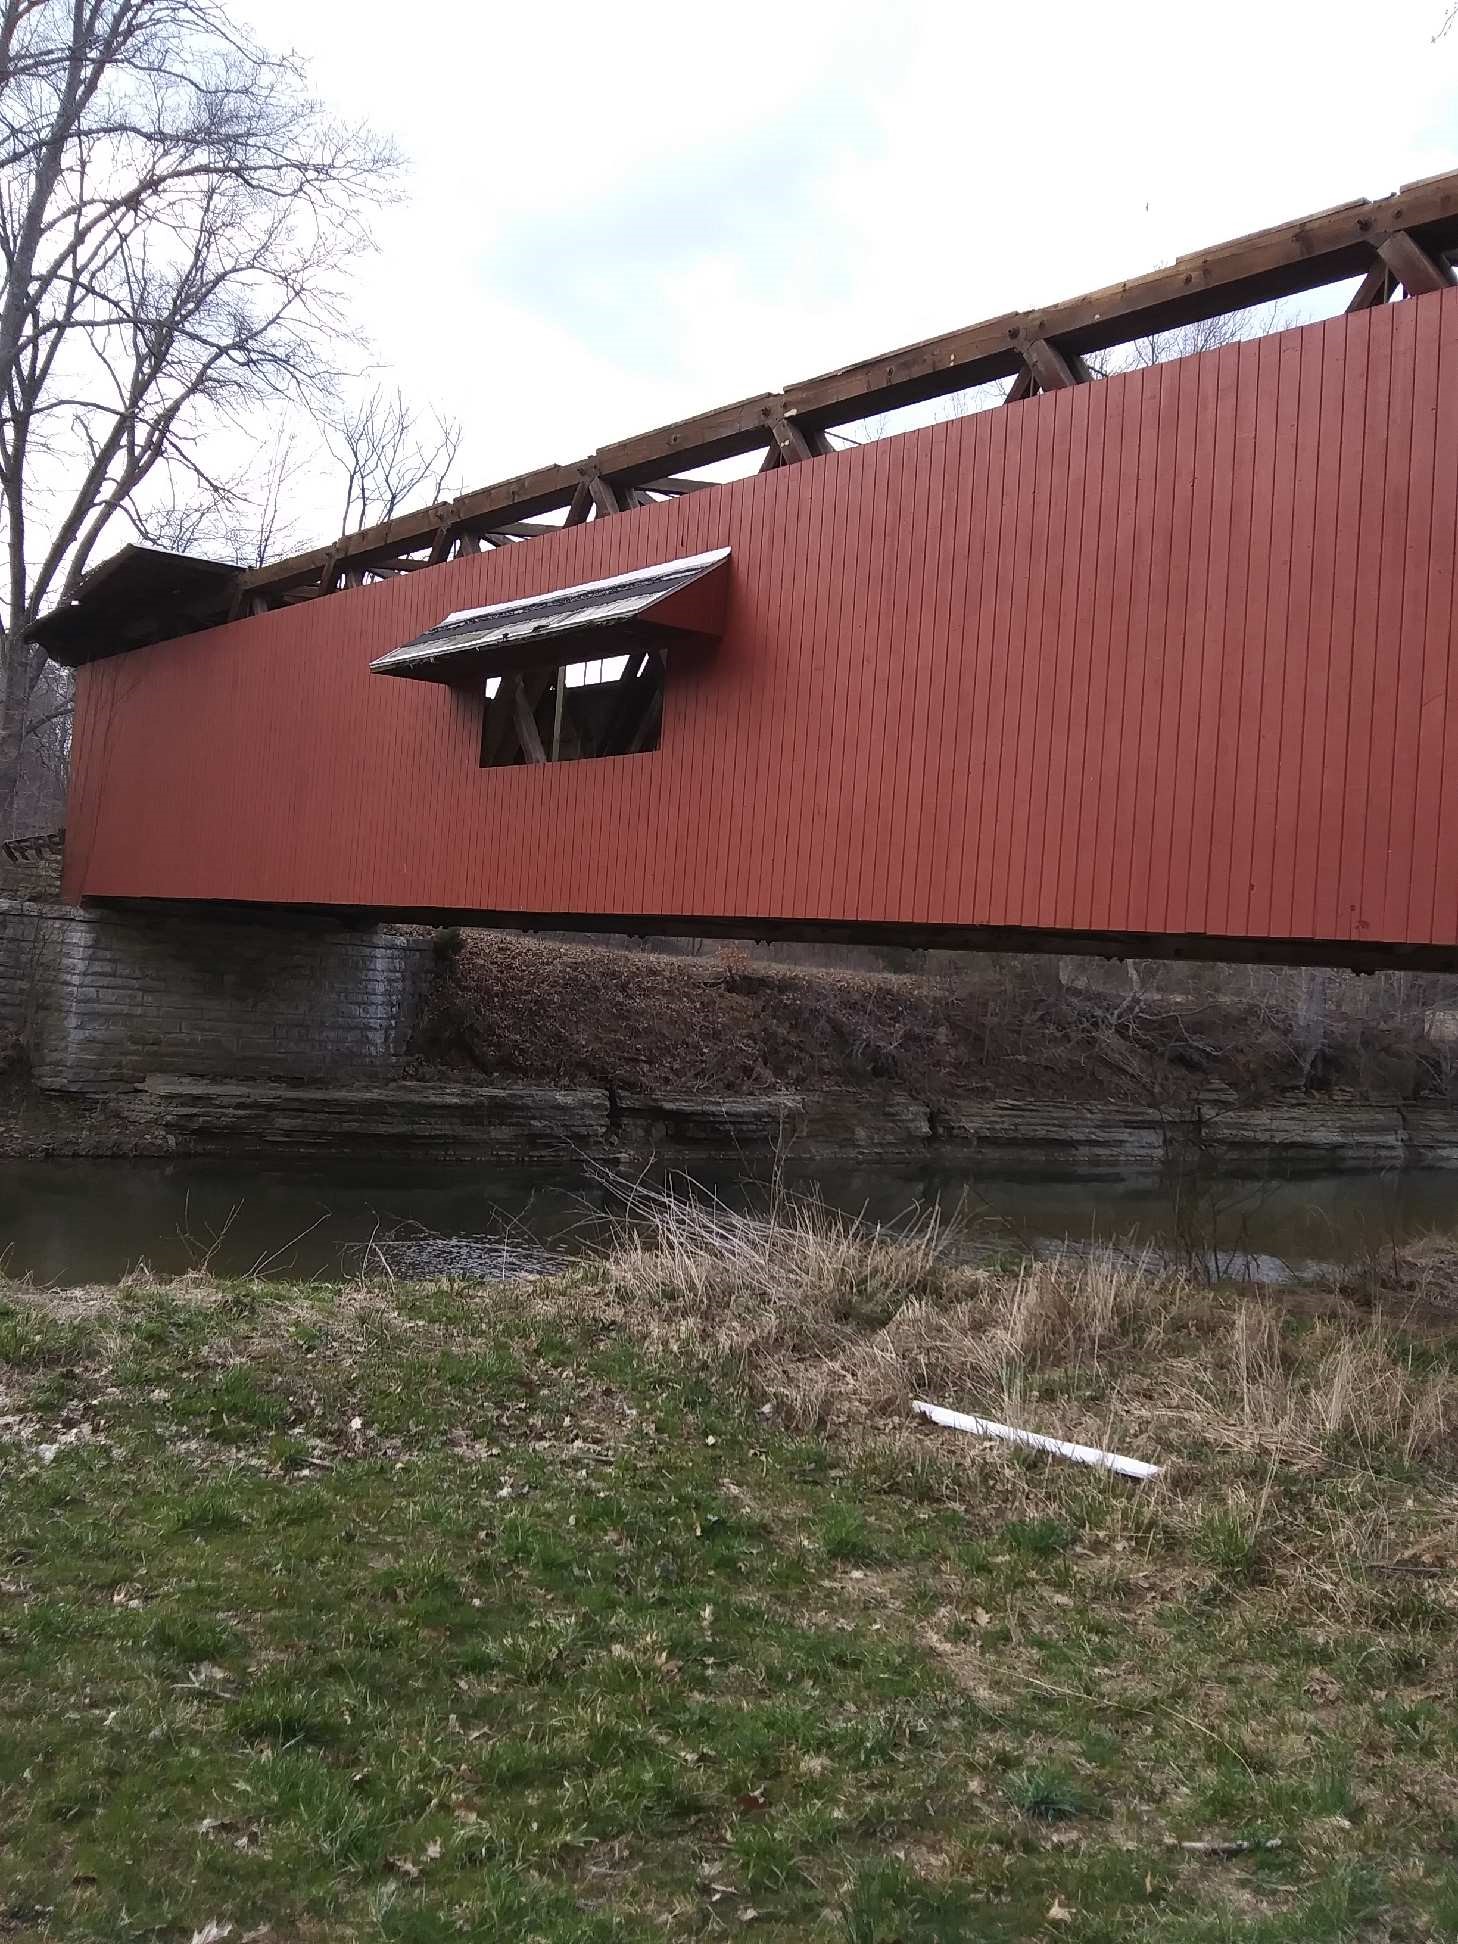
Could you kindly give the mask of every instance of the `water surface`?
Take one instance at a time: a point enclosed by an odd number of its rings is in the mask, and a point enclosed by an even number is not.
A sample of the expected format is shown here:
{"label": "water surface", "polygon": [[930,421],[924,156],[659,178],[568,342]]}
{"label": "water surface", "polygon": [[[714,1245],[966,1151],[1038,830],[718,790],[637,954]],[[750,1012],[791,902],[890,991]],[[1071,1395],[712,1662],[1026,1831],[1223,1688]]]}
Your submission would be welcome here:
{"label": "water surface", "polygon": [[[0,1161],[0,1249],[6,1274],[56,1285],[113,1280],[143,1264],[162,1274],[207,1266],[220,1275],[257,1274],[280,1278],[336,1278],[355,1273],[374,1247],[421,1235],[482,1239],[483,1249],[449,1258],[484,1273],[534,1243],[571,1253],[600,1237],[615,1199],[609,1188],[579,1170],[334,1159],[265,1167],[194,1161]],[[1458,1170],[1348,1173],[1262,1181],[1223,1179],[1204,1185],[1194,1206],[1154,1179],[1002,1178],[968,1168],[816,1167],[789,1178],[795,1187],[815,1183],[832,1206],[887,1221],[918,1205],[964,1203],[993,1242],[1124,1242],[1163,1250],[1215,1243],[1237,1263],[1243,1254],[1289,1262],[1344,1261],[1432,1230],[1458,1237]],[[765,1179],[751,1170],[695,1168],[694,1179],[737,1206],[763,1200]]]}

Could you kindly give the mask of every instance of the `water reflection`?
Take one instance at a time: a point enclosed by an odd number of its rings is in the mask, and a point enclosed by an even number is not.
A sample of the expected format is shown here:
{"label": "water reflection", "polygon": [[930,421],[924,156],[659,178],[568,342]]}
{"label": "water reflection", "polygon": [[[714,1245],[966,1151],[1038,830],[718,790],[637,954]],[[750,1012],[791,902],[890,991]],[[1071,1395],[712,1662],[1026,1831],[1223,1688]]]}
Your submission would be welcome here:
{"label": "water reflection", "polygon": [[[7,1273],[59,1285],[114,1279],[143,1263],[162,1274],[208,1265],[218,1274],[337,1278],[352,1273],[366,1255],[410,1237],[485,1238],[501,1267],[510,1266],[506,1251],[572,1253],[603,1226],[612,1193],[583,1171],[341,1161],[272,1167],[196,1162],[0,1162],[0,1244]],[[816,1181],[832,1205],[883,1220],[938,1198],[946,1208],[962,1197],[996,1238],[1018,1249],[1038,1240],[1128,1241],[1161,1250],[1179,1246],[1191,1224],[1165,1185],[1147,1177],[1118,1180],[1010,1179],[960,1168],[812,1168],[790,1178],[797,1186]],[[1197,1212],[1204,1243],[1285,1261],[1344,1260],[1430,1230],[1458,1235],[1458,1170],[1221,1183]],[[753,1171],[700,1167],[696,1178],[737,1206],[764,1196],[764,1180]],[[461,1273],[476,1259],[458,1249],[437,1250],[425,1273]]]}

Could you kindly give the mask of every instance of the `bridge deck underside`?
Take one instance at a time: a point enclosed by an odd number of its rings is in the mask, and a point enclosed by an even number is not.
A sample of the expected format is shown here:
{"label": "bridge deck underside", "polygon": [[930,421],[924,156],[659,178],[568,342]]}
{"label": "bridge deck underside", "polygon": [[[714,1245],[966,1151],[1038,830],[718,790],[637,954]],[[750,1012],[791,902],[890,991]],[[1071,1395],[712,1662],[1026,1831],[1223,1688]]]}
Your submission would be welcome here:
{"label": "bridge deck underside", "polygon": [[975,953],[1024,953],[1105,958],[1337,967],[1367,973],[1388,970],[1458,973],[1458,946],[1414,945],[1390,941],[1312,940],[1150,933],[1111,933],[1024,928],[653,914],[501,911],[432,907],[395,908],[232,903],[222,900],[86,899],[88,907],[150,912],[159,915],[287,924],[292,929],[309,918],[326,928],[391,924],[649,940],[664,937],[735,941],[882,946]]}

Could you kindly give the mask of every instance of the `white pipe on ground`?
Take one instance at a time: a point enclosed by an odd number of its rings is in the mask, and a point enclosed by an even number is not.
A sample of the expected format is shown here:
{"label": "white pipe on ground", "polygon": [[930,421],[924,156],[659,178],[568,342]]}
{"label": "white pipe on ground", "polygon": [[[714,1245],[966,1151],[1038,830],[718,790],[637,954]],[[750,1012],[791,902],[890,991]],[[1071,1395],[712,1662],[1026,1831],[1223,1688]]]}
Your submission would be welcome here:
{"label": "white pipe on ground", "polygon": [[1113,1453],[1102,1449],[1023,1430],[920,1400],[913,1400],[913,1410],[941,1426],[997,1439],[1138,1479],[1148,1479],[1158,1475],[1162,1467],[1149,1462]]}

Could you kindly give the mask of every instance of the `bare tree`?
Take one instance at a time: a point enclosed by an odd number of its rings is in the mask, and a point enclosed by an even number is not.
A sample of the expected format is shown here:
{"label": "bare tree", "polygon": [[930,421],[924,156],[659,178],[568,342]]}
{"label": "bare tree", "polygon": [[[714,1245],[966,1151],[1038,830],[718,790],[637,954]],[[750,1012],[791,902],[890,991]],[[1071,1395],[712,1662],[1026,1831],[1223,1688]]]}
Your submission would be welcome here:
{"label": "bare tree", "polygon": [[392,392],[378,386],[365,398],[344,407],[324,429],[325,446],[346,477],[340,533],[356,532],[372,522],[387,519],[403,504],[423,496],[437,501],[446,495],[448,479],[459,451],[462,434],[460,422],[433,412],[422,417],[397,388]]}
{"label": "bare tree", "polygon": [[1173,360],[1270,334],[1291,322],[1282,304],[1273,304],[1212,316],[1164,332],[1135,339],[1086,361],[1096,375],[1105,376],[1151,367]]}
{"label": "bare tree", "polygon": [[168,472],[159,491],[150,494],[144,503],[126,505],[121,512],[141,543],[169,551],[197,554],[251,568],[293,550],[299,543],[299,521],[285,510],[291,487],[305,468],[311,446],[305,448],[298,429],[280,423],[269,442],[250,452],[235,475],[216,474],[203,483]]}
{"label": "bare tree", "polygon": [[23,744],[51,694],[43,657],[25,633],[39,613],[70,598],[114,520],[152,497],[180,535],[196,507],[228,498],[209,456],[265,407],[329,392],[343,328],[342,271],[369,239],[361,214],[388,194],[397,158],[365,128],[341,125],[312,96],[297,62],[268,54],[230,21],[220,0],[0,0],[0,516],[7,559],[0,595],[0,831],[13,825]]}

